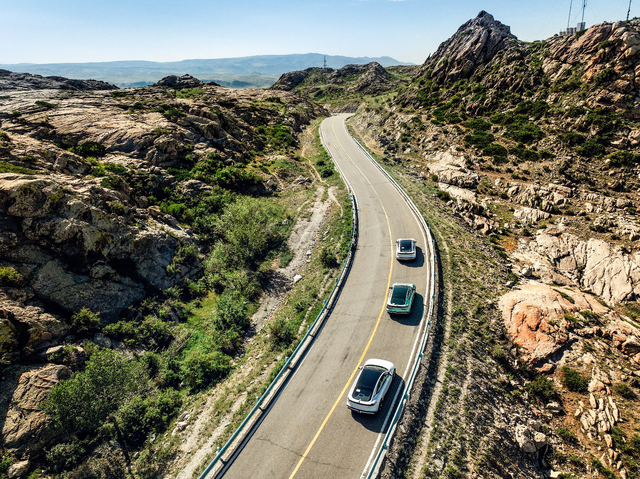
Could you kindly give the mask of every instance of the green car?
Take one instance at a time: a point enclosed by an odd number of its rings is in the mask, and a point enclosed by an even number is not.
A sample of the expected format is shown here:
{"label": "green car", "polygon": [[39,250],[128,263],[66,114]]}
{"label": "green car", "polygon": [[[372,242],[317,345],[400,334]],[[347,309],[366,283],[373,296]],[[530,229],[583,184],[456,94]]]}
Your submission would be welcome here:
{"label": "green car", "polygon": [[390,314],[409,314],[411,310],[412,304],[415,296],[416,286],[410,283],[394,283],[390,289],[386,309]]}

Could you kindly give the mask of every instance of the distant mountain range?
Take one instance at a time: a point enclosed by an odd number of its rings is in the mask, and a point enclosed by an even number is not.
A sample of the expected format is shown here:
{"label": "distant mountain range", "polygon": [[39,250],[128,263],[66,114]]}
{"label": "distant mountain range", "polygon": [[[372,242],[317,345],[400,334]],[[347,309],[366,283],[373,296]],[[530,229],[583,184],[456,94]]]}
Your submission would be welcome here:
{"label": "distant mountain range", "polygon": [[190,74],[204,81],[214,81],[224,86],[239,87],[267,87],[273,84],[282,74],[296,70],[303,70],[310,67],[323,67],[325,59],[327,67],[338,69],[349,64],[365,64],[375,61],[383,66],[408,65],[389,57],[350,57],[310,53],[306,54],[270,55],[215,59],[197,59],[172,62],[129,61],[35,64],[26,63],[14,64],[0,64],[0,68],[15,72],[36,74],[46,76],[60,76],[73,79],[92,79],[105,81],[123,87],[143,86],[154,83],[165,76]]}

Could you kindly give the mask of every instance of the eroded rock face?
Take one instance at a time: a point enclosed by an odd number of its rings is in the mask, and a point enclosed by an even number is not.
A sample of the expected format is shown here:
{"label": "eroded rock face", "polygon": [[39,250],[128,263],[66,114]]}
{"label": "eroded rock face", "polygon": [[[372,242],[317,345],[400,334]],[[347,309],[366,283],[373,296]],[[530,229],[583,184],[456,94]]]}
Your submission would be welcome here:
{"label": "eroded rock face", "polygon": [[577,286],[584,291],[597,295],[608,303],[613,304],[636,299],[640,293],[640,252],[629,252],[623,248],[615,247],[605,241],[597,239],[581,240],[572,234],[546,230],[539,230],[531,241],[522,239],[514,256],[521,260],[532,264],[537,275],[547,282]]}
{"label": "eroded rock face", "polygon": [[27,284],[41,300],[53,303],[70,312],[86,307],[108,319],[116,319],[122,310],[145,296],[148,289],[155,290],[167,288],[198,271],[195,265],[186,265],[171,274],[167,273],[167,267],[172,261],[179,242],[193,243],[195,238],[177,226],[159,223],[142,210],[131,209],[129,214],[140,218],[138,226],[120,216],[110,213],[108,205],[125,199],[115,191],[53,175],[42,177],[6,173],[0,175],[0,218],[13,227],[0,232],[0,259],[12,262],[27,279]]}
{"label": "eroded rock face", "polygon": [[[521,348],[524,358],[531,363],[540,363],[560,349],[569,340],[568,329],[569,325],[564,317],[565,313],[576,313],[586,310],[599,314],[606,314],[609,310],[601,305],[594,297],[566,289],[555,289],[543,284],[534,282],[520,286],[505,295],[500,299],[499,305],[507,331],[512,341]],[[572,297],[573,303],[569,301],[567,297]]]}
{"label": "eroded rock face", "polygon": [[36,351],[41,348],[59,340],[69,332],[69,326],[54,316],[45,312],[42,308],[34,306],[26,306],[9,298],[5,292],[0,291],[0,357],[7,361],[13,360],[25,348]]}
{"label": "eroded rock face", "polygon": [[2,428],[3,448],[15,453],[24,451],[27,447],[35,451],[56,435],[47,416],[39,407],[53,386],[61,380],[70,377],[70,370],[65,366],[52,364],[14,367],[5,371],[1,387],[0,415],[4,418],[4,423]]}
{"label": "eroded rock face", "polygon": [[510,33],[510,27],[495,20],[493,16],[482,10],[477,17],[463,24],[451,38],[441,44],[436,52],[428,58],[420,70],[419,74],[431,70],[431,77],[444,82],[454,82],[460,79],[470,78],[478,66],[488,63],[494,58],[496,54],[508,46],[509,42],[517,38]]}

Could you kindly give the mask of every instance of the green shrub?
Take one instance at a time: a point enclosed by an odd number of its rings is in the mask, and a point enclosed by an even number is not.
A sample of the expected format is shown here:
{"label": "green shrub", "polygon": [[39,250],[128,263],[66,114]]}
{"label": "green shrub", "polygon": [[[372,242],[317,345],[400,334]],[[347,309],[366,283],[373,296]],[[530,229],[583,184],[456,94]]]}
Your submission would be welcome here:
{"label": "green shrub", "polygon": [[322,178],[327,178],[333,175],[335,173],[334,172],[333,168],[329,165],[326,166],[319,169],[319,173]]}
{"label": "green shrub", "polygon": [[592,83],[597,86],[599,86],[612,81],[616,78],[617,75],[614,69],[609,67],[604,69],[592,78]]}
{"label": "green shrub", "polygon": [[23,277],[14,267],[10,266],[0,266],[0,286],[18,287],[22,285],[24,281]]}
{"label": "green shrub", "polygon": [[296,332],[295,327],[292,322],[288,321],[281,317],[279,317],[269,323],[270,342],[275,349],[283,349],[289,346],[294,340],[296,336]]}
{"label": "green shrub", "polygon": [[9,453],[5,451],[0,451],[0,474],[4,475],[7,471],[10,466],[15,462],[16,462],[15,458]]}
{"label": "green shrub", "polygon": [[619,382],[614,384],[613,389],[615,393],[626,399],[633,400],[637,398],[637,396],[633,390],[628,384],[623,382]]}
{"label": "green shrub", "polygon": [[502,363],[506,362],[507,358],[507,354],[503,347],[499,345],[496,344],[492,349],[490,354],[493,359],[498,362]]}
{"label": "green shrub", "polygon": [[488,131],[491,129],[491,125],[492,124],[481,118],[475,118],[462,123],[465,127],[473,130],[476,132]]}
{"label": "green shrub", "polygon": [[577,442],[577,438],[573,432],[571,430],[564,426],[559,426],[556,431],[558,435],[565,443],[575,443]]}
{"label": "green shrub", "polygon": [[580,145],[584,143],[586,139],[585,136],[575,132],[570,131],[565,133],[558,136],[558,139],[567,146],[572,147]]}
{"label": "green shrub", "polygon": [[563,366],[562,370],[563,374],[563,378],[562,381],[564,386],[569,390],[573,392],[582,393],[588,392],[588,382],[586,378],[578,371],[571,368],[567,366]]}
{"label": "green shrub", "polygon": [[163,116],[167,119],[170,120],[174,120],[178,118],[185,117],[186,115],[185,113],[173,107],[170,107],[162,112]]}
{"label": "green shrub", "polygon": [[624,151],[619,151],[606,156],[609,160],[609,167],[632,167],[639,163],[640,163],[640,155],[632,152]]}
{"label": "green shrub", "polygon": [[0,162],[0,173],[12,173],[30,175],[43,174],[45,173],[35,170],[18,166],[8,163],[4,162]]}
{"label": "green shrub", "polygon": [[222,332],[232,329],[243,331],[250,325],[250,319],[247,313],[243,298],[233,293],[224,293],[220,298],[216,306],[216,310],[212,318],[212,324],[215,329]]}
{"label": "green shrub", "polygon": [[91,141],[87,141],[74,147],[69,148],[69,152],[70,151],[79,155],[83,157],[98,157],[103,156],[106,152],[106,147],[98,142]]}
{"label": "green shrub", "polygon": [[190,99],[197,98],[204,95],[207,92],[201,87],[195,87],[193,88],[184,88],[176,91],[176,98]]}
{"label": "green shrub", "polygon": [[185,384],[192,390],[198,390],[212,385],[227,375],[231,368],[231,358],[219,351],[205,351],[201,348],[193,348],[187,352],[181,364],[180,371],[180,375]]}
{"label": "green shrub", "polygon": [[84,306],[81,310],[73,314],[71,318],[71,324],[76,332],[79,334],[90,334],[98,330],[100,326],[100,320],[99,313],[95,313]]}
{"label": "green shrub", "polygon": [[334,268],[338,266],[338,263],[335,254],[325,245],[320,252],[320,260],[322,265],[327,268]]}
{"label": "green shrub", "polygon": [[136,396],[122,406],[117,413],[118,422],[126,444],[131,447],[140,447],[152,432],[162,431],[179,410],[182,403],[180,395],[177,391],[170,389],[147,397]]}
{"label": "green shrub", "polygon": [[517,146],[510,149],[509,153],[515,156],[519,159],[523,161],[536,161],[540,158],[537,152],[526,148],[521,144],[517,145]]}
{"label": "green shrub", "polygon": [[480,149],[483,149],[489,146],[495,139],[494,135],[486,132],[478,131],[464,137],[464,142],[465,146],[474,146]]}
{"label": "green shrub", "polygon": [[57,105],[41,100],[37,100],[35,103],[36,105],[41,106],[49,110],[57,107]]}
{"label": "green shrub", "polygon": [[526,389],[529,394],[534,397],[542,401],[547,402],[552,399],[556,398],[556,392],[554,384],[551,380],[543,376],[537,376],[533,381],[526,385]]}
{"label": "green shrub", "polygon": [[119,190],[123,188],[126,183],[120,176],[114,175],[110,175],[103,178],[100,183],[101,187],[114,190]]}
{"label": "green shrub", "polygon": [[518,121],[506,126],[504,136],[510,138],[519,143],[529,144],[544,137],[542,130],[535,124],[527,121]]}
{"label": "green shrub", "polygon": [[169,325],[156,316],[147,316],[141,321],[126,321],[122,320],[108,325],[103,328],[103,332],[108,335],[122,341],[129,347],[133,347],[142,345],[151,350],[167,347],[174,338],[172,331]]}
{"label": "green shrub", "polygon": [[545,115],[549,109],[549,105],[543,100],[539,100],[535,102],[535,103],[529,100],[524,101],[520,102],[513,112],[516,114],[522,114],[539,119]]}
{"label": "green shrub", "polygon": [[605,152],[605,147],[601,144],[594,138],[589,138],[576,150],[579,155],[585,157],[589,158],[598,157],[602,156]]}
{"label": "green shrub", "polygon": [[592,456],[591,460],[591,464],[593,468],[603,475],[608,479],[615,479],[616,475],[610,470],[605,467],[600,460]]}
{"label": "green shrub", "polygon": [[83,446],[78,441],[67,443],[60,443],[55,445],[48,450],[46,454],[46,459],[49,466],[54,472],[60,473],[64,471],[68,471],[72,469],[81,462],[86,452]]}
{"label": "green shrub", "polygon": [[103,423],[108,415],[113,413],[129,398],[146,390],[148,386],[148,373],[139,361],[130,361],[115,350],[95,350],[86,363],[85,370],[74,374],[70,379],[62,381],[53,387],[42,405],[43,410],[50,415],[55,425],[69,434],[94,431]]}
{"label": "green shrub", "polygon": [[489,156],[493,157],[496,162],[505,162],[507,159],[508,150],[503,146],[495,143],[491,143],[482,149],[482,154],[485,156]]}
{"label": "green shrub", "polygon": [[254,131],[255,137],[263,143],[263,148],[268,147],[275,150],[284,149],[295,146],[297,142],[295,138],[291,133],[291,129],[288,125],[280,124],[276,124],[274,125],[262,125],[257,127]]}
{"label": "green shrub", "polygon": [[447,202],[451,200],[451,197],[449,193],[443,190],[439,189],[436,192],[437,197],[441,199],[442,201]]}

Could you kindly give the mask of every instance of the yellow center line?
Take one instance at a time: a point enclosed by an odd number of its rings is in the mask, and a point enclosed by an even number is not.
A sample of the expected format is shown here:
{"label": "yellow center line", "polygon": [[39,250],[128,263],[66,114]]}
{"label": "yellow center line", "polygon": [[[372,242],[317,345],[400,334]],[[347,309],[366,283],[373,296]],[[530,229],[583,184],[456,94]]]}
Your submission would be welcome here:
{"label": "yellow center line", "polygon": [[[297,473],[334,412],[341,401],[348,388],[352,382],[371,345],[385,311],[386,299],[385,293],[382,307],[373,330],[357,364],[344,387],[307,448],[301,457],[295,468],[288,479],[293,479]],[[385,208],[377,193],[374,188],[374,191],[379,200],[384,213],[388,228],[391,246],[390,265],[387,287],[386,290],[390,287],[394,261],[393,260],[393,246],[390,222]],[[336,135],[336,139],[349,159],[360,172],[367,182],[371,185],[370,181],[349,155]],[[335,127],[332,121],[332,128],[335,134]]]}

